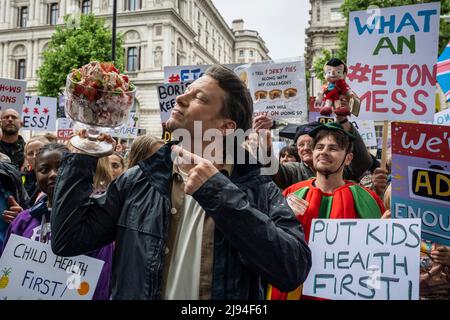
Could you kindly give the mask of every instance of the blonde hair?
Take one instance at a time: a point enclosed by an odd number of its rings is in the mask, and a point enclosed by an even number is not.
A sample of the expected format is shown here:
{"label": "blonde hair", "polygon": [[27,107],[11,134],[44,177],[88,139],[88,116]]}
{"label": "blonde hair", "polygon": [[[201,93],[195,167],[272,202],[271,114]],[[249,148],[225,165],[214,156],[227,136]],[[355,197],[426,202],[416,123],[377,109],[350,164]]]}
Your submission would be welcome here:
{"label": "blonde hair", "polygon": [[128,168],[135,166],[139,161],[144,160],[153,155],[158,149],[154,148],[159,145],[161,146],[164,145],[164,141],[155,137],[151,135],[144,135],[136,138],[131,146],[130,152],[128,156]]}
{"label": "blonde hair", "polygon": [[113,181],[113,177],[108,157],[103,157],[98,159],[96,170],[93,179],[94,192],[99,191],[106,191],[106,190],[111,182]]}

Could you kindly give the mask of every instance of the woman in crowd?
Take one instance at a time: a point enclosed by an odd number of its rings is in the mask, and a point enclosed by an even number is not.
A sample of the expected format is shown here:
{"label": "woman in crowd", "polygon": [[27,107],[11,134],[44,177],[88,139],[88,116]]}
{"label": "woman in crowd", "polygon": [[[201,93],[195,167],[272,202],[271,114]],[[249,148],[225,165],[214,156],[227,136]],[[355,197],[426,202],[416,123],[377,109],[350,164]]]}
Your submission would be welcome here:
{"label": "woman in crowd", "polygon": [[[3,247],[1,251],[3,251],[11,234],[15,234],[24,237],[37,241],[48,243],[51,239],[50,217],[53,200],[53,194],[60,164],[63,154],[69,150],[63,145],[56,143],[52,143],[43,146],[36,155],[35,161],[37,181],[39,187],[45,194],[31,208],[21,212],[11,224],[7,231]],[[109,244],[98,250],[92,252],[87,255],[105,262],[93,296],[93,300],[105,300],[109,299],[110,293],[110,286],[113,246]]]}
{"label": "woman in crowd", "polygon": [[111,168],[113,179],[117,179],[117,177],[121,175],[126,169],[126,167],[125,162],[123,157],[120,153],[116,152],[115,152],[108,157]]}

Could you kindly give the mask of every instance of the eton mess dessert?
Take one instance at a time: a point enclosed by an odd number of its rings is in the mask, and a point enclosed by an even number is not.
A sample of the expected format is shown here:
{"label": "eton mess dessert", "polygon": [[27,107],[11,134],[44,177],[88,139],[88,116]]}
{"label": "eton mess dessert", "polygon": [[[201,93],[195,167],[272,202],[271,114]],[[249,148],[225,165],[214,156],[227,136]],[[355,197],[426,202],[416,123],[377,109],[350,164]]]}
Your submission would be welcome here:
{"label": "eton mess dessert", "polygon": [[102,62],[94,61],[85,65],[79,69],[75,69],[68,75],[66,85],[66,111],[69,117],[74,121],[93,126],[115,128],[122,125],[127,120],[129,112],[133,105],[135,93],[135,86],[131,83],[126,75],[120,73],[111,62]]}

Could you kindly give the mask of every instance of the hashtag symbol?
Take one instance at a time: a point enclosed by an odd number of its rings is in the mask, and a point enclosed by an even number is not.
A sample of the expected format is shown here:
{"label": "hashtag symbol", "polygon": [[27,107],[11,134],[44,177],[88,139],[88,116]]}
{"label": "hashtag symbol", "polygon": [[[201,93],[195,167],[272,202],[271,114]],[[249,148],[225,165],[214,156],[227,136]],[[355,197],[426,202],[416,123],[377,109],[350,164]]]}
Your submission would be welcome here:
{"label": "hashtag symbol", "polygon": [[364,65],[364,67],[361,66],[361,63],[358,63],[354,66],[350,66],[349,69],[351,71],[347,76],[350,81],[357,80],[358,82],[359,83],[369,81],[367,75],[370,74],[371,70],[369,66],[370,65]]}
{"label": "hashtag symbol", "polygon": [[169,78],[169,83],[178,82],[180,82],[180,77],[181,76],[172,74]]}

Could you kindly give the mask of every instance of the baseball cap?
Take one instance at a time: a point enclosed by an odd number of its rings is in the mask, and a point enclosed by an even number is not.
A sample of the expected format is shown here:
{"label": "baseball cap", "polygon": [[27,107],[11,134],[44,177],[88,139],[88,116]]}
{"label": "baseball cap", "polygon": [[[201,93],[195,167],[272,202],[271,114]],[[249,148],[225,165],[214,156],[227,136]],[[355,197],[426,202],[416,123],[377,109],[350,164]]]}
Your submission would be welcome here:
{"label": "baseball cap", "polygon": [[295,144],[297,140],[300,136],[308,134],[313,130],[318,127],[322,125],[320,122],[319,122],[316,121],[301,125],[296,129],[296,133],[294,138],[294,142]]}
{"label": "baseball cap", "polygon": [[344,129],[341,124],[340,124],[336,122],[331,122],[324,124],[320,124],[311,130],[310,130],[308,134],[312,137],[313,137],[319,132],[322,130],[333,130],[340,131],[347,135],[350,140],[351,141],[355,140],[355,136]]}

